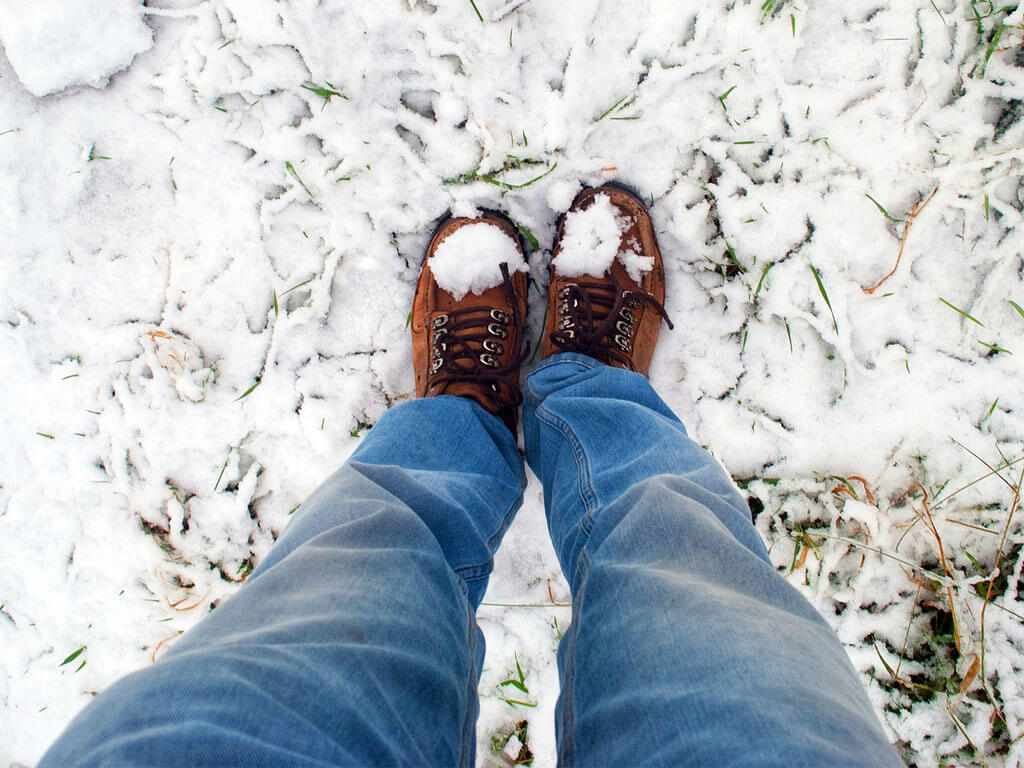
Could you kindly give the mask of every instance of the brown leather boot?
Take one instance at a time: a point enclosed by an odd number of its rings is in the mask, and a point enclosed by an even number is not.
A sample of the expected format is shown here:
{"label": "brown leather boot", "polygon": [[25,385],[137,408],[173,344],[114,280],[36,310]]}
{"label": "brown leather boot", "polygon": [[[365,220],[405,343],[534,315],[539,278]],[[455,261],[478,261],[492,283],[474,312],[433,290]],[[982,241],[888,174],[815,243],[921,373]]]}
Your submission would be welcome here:
{"label": "brown leather boot", "polygon": [[529,350],[522,350],[527,303],[527,274],[518,270],[510,274],[507,264],[500,264],[502,283],[478,293],[468,293],[460,299],[439,286],[430,267],[430,261],[443,241],[462,227],[482,224],[497,227],[512,241],[519,253],[523,253],[522,240],[514,224],[501,214],[487,211],[478,218],[448,218],[438,226],[428,246],[414,297],[411,319],[413,364],[415,368],[417,397],[430,397],[444,394],[472,398],[488,411],[499,416],[514,434],[517,426],[517,408],[522,399],[519,381],[520,366]]}
{"label": "brown leather boot", "polygon": [[[542,358],[566,351],[582,353],[607,364],[648,375],[662,320],[673,326],[663,307],[665,292],[664,266],[649,213],[642,200],[628,189],[614,183],[582,190],[559,221],[553,251],[546,323],[543,337]],[[559,270],[559,257],[565,248],[601,248],[601,237],[608,234],[609,220],[614,218],[621,225],[617,251],[630,253],[631,269],[640,280],[634,280],[621,257],[617,256],[601,276],[579,272],[578,266],[566,274]],[[610,201],[610,214],[597,222],[591,230],[580,232],[573,215],[591,208],[601,195]],[[574,263],[587,254],[569,254]]]}

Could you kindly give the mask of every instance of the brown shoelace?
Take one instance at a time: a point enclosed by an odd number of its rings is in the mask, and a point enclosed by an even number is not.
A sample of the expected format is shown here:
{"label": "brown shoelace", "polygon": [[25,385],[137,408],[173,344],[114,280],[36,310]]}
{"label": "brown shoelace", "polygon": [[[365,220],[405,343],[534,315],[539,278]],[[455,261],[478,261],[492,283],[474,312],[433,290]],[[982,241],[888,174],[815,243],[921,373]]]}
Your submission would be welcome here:
{"label": "brown shoelace", "polygon": [[551,341],[562,350],[581,353],[605,362],[617,362],[633,370],[630,355],[637,310],[644,302],[654,307],[672,330],[674,326],[662,304],[649,294],[642,291],[625,290],[617,283],[581,281],[565,285],[560,291],[558,312],[562,317],[556,330],[550,334]]}
{"label": "brown shoelace", "polygon": [[[507,266],[504,262],[500,267],[503,283],[511,313],[499,308],[489,307],[475,307],[453,310],[435,317],[432,323],[432,341],[431,364],[428,379],[428,388],[460,382],[484,384],[485,388],[482,394],[493,404],[495,411],[517,406],[523,401],[518,385],[518,369],[529,353],[529,345],[503,365],[500,361],[507,344],[518,343],[522,339],[523,319],[520,315],[519,305]],[[508,400],[500,395],[501,383],[510,383],[515,396]]]}

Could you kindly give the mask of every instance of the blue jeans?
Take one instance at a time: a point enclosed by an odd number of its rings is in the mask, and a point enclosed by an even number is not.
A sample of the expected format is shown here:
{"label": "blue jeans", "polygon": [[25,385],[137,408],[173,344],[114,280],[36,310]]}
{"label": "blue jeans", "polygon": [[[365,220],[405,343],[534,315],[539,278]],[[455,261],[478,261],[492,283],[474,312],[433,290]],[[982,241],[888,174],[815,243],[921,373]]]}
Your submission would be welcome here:
{"label": "blue jeans", "polygon": [[[156,664],[122,679],[84,709],[47,753],[41,765],[472,765],[474,757],[477,684],[485,649],[475,618],[498,546],[522,499],[525,475],[515,441],[502,422],[468,399],[445,396],[408,402],[385,413],[349,461],[315,492],[241,590],[187,634]],[[844,650],[818,613],[776,573],[754,528],[745,502],[718,463],[696,444],[643,377],[573,353],[546,359],[527,379],[523,412],[527,459],[543,483],[550,535],[573,594],[573,621],[558,650],[562,687],[556,722],[560,762],[566,765],[751,765],[756,766],[899,765]]]}

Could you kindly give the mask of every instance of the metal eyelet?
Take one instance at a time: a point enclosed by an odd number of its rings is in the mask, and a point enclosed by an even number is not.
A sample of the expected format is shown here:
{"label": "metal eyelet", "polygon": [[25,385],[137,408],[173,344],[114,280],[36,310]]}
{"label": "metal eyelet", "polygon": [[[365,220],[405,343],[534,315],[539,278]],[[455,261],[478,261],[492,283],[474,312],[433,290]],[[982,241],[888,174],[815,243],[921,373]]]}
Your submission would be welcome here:
{"label": "metal eyelet", "polygon": [[495,323],[488,324],[488,333],[493,336],[503,339],[507,338],[508,334],[506,330],[502,326]]}
{"label": "metal eyelet", "polygon": [[558,310],[558,315],[564,315],[568,313],[569,307],[568,302],[564,302],[559,305]]}
{"label": "metal eyelet", "polygon": [[443,359],[439,357],[433,360],[431,367],[431,373],[434,374],[438,372],[441,368],[443,364]]}
{"label": "metal eyelet", "polygon": [[627,301],[628,306],[635,309],[640,307],[640,299],[630,296]]}
{"label": "metal eyelet", "polygon": [[616,329],[622,334],[627,337],[631,336],[633,330],[631,325],[621,320],[618,320],[615,325]]}
{"label": "metal eyelet", "polygon": [[487,351],[499,355],[503,353],[503,347],[496,342],[490,339],[485,339],[482,343],[483,348]]}
{"label": "metal eyelet", "polygon": [[481,354],[478,358],[482,364],[488,367],[496,368],[499,364],[496,358],[489,354]]}
{"label": "metal eyelet", "polygon": [[571,329],[569,329],[562,332],[565,339],[570,340],[575,340],[576,336],[575,331]]}
{"label": "metal eyelet", "polygon": [[631,324],[635,322],[635,314],[629,309],[624,307],[620,310],[619,315],[622,319]]}
{"label": "metal eyelet", "polygon": [[560,289],[558,293],[558,297],[563,299],[567,298],[570,292],[570,287],[571,286],[567,285]]}
{"label": "metal eyelet", "polygon": [[508,314],[498,309],[492,309],[490,313],[490,317],[497,322],[507,326],[509,318]]}
{"label": "metal eyelet", "polygon": [[628,353],[630,350],[630,344],[629,339],[625,337],[617,334],[614,338],[615,343],[620,347],[623,351]]}
{"label": "metal eyelet", "polygon": [[576,327],[575,326],[575,323],[572,317],[567,317],[560,321],[558,326],[559,330],[564,330]]}
{"label": "metal eyelet", "polygon": [[441,314],[434,318],[432,322],[432,328],[436,330],[441,328],[447,324],[449,318],[447,314]]}

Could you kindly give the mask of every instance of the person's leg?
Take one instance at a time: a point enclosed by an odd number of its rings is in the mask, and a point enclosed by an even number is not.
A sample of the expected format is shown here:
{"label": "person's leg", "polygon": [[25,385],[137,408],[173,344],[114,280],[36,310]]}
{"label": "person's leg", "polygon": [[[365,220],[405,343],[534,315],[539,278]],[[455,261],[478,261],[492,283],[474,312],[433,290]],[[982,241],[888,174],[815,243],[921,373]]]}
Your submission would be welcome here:
{"label": "person's leg", "polygon": [[308,499],[266,559],[233,596],[178,641],[158,663],[120,681],[86,707],[44,757],[41,765],[472,765],[477,707],[476,688],[484,642],[473,618],[491,569],[491,557],[522,498],[524,475],[515,440],[502,421],[469,399],[444,396],[411,401],[386,412],[347,464]]}
{"label": "person's leg", "polygon": [[[43,758],[42,765],[466,765],[473,764],[478,678],[485,651],[474,613],[484,593],[494,551],[521,502],[525,476],[515,438],[527,288],[521,240],[512,221],[488,211],[477,218],[447,218],[438,226],[426,250],[410,317],[417,399],[386,412],[345,466],[314,493],[240,592],[179,640],[160,662],[117,683],[83,711]],[[473,269],[471,287],[459,282],[484,247],[493,251],[484,268]],[[450,284],[440,285],[433,274],[438,258]]]}
{"label": "person's leg", "polygon": [[833,631],[810,605],[773,569],[744,501],[721,466],[688,436],[683,426],[640,373],[609,367],[581,354],[566,353],[546,359],[526,380],[524,426],[528,462],[542,480],[552,540],[573,593],[573,621],[558,653],[563,688],[556,713],[560,762],[569,765],[899,765],[861,684]]}
{"label": "person's leg", "polygon": [[528,461],[543,482],[551,538],[573,592],[573,622],[558,654],[563,687],[556,720],[561,763],[587,765],[898,765],[860,683],[835,635],[812,607],[774,571],[742,498],[721,466],[696,444],[646,380],[665,313],[665,272],[653,224],[642,198],[619,184],[581,190],[560,223],[555,238],[541,366],[528,378],[523,416]]}

